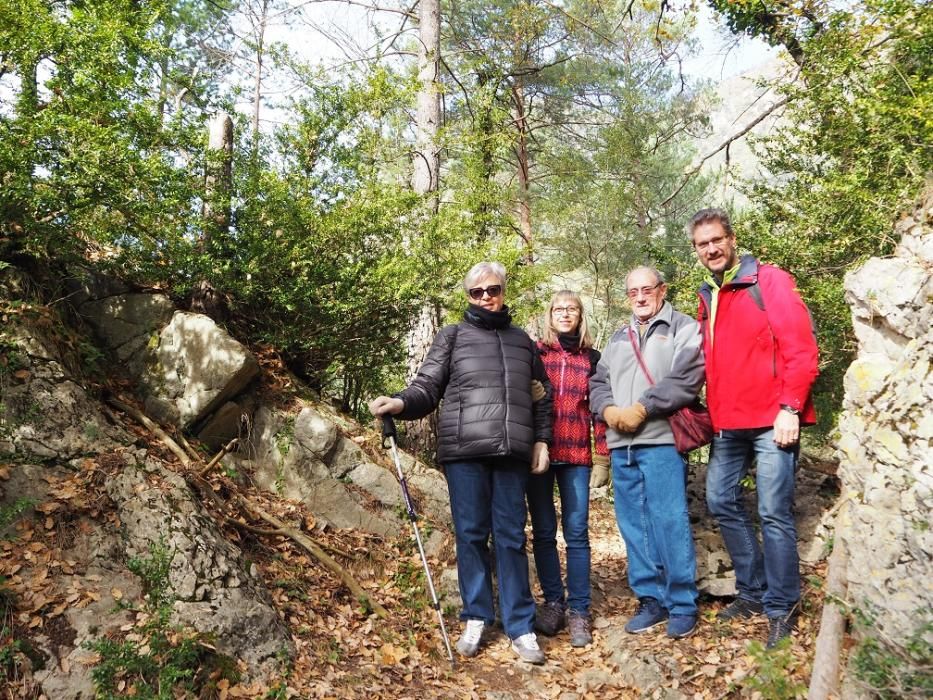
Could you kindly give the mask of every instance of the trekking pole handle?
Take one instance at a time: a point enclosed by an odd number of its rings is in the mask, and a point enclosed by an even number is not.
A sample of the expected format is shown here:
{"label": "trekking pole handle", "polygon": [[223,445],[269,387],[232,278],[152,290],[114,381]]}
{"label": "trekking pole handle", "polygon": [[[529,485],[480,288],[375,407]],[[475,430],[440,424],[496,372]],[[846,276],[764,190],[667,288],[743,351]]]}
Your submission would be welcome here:
{"label": "trekking pole handle", "polygon": [[395,423],[393,417],[387,413],[382,416],[383,429],[382,427],[382,442],[384,448],[388,447],[387,443],[387,439],[391,437],[394,442],[397,442],[397,433]]}

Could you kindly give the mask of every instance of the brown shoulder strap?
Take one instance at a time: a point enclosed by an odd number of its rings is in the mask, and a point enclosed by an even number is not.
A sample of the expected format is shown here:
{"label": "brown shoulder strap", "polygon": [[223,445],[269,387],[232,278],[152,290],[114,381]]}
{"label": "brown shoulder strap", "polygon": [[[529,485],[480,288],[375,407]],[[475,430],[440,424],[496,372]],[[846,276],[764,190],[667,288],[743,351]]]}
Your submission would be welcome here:
{"label": "brown shoulder strap", "polygon": [[640,352],[638,340],[634,331],[633,330],[631,324],[628,327],[628,332],[631,344],[637,360],[643,372],[651,385],[655,383],[651,375],[644,362],[641,352]]}

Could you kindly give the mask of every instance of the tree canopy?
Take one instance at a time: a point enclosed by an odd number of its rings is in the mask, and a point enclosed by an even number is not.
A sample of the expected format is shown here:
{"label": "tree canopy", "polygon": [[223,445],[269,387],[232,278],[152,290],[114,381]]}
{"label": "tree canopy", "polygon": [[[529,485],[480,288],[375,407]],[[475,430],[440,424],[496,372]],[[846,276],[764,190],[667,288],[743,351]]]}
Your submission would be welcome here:
{"label": "tree canopy", "polygon": [[[709,204],[716,172],[697,174],[695,144],[710,128],[706,86],[682,75],[679,60],[690,53],[690,11],[640,1],[615,8],[584,0],[568,3],[516,0],[441,6],[441,123],[435,136],[442,163],[434,213],[424,218],[420,195],[410,191],[417,79],[410,7],[374,6],[404,20],[369,58],[325,74],[267,31],[302,15],[299,3],[105,0],[93,3],[0,0],[0,252],[5,260],[38,260],[64,266],[81,261],[187,298],[205,280],[228,301],[232,328],[248,341],[275,345],[296,371],[357,409],[364,394],[399,383],[405,334],[424,299],[455,312],[463,303],[456,290],[463,272],[478,259],[499,257],[511,272],[510,302],[521,324],[538,314],[554,286],[573,286],[591,298],[598,330],[609,331],[627,312],[621,289],[625,270],[642,263],[657,264],[670,277],[677,304],[690,313],[698,267],[681,229],[693,210]],[[891,251],[891,222],[908,206],[930,171],[930,11],[911,0],[866,0],[841,8],[829,2],[711,2],[731,29],[786,48],[796,67],[794,78],[775,85],[784,105],[779,127],[753,142],[767,175],[742,184],[751,204],[737,214],[743,245],[794,273],[818,321],[824,369],[820,387],[827,429],[839,404],[842,373],[851,356],[852,334],[842,292],[843,273],[866,256]],[[216,195],[205,178],[215,157],[205,148],[208,119],[220,112],[236,114],[231,187],[223,196],[229,224],[217,232],[203,214]]]}

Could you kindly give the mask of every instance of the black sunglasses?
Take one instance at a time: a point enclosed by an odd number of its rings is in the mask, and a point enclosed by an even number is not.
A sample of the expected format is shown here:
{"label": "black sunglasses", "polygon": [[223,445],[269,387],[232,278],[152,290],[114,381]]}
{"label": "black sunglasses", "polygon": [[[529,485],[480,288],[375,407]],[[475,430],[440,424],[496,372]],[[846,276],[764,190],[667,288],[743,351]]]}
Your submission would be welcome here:
{"label": "black sunglasses", "polygon": [[491,298],[498,297],[502,292],[502,285],[491,285],[485,288],[478,287],[469,289],[468,293],[471,299],[478,300],[482,298],[485,293]]}

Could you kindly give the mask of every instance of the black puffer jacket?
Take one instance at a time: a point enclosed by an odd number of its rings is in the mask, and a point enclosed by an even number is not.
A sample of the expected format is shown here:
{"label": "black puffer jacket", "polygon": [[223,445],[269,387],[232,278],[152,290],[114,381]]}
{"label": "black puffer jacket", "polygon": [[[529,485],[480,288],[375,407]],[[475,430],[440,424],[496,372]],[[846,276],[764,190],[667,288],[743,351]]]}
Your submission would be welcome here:
{"label": "black puffer jacket", "polygon": [[[405,406],[399,418],[408,420],[421,418],[435,409],[443,398],[438,427],[438,461],[442,463],[470,459],[508,456],[530,461],[534,442],[551,442],[551,409],[550,386],[531,339],[524,331],[511,325],[508,310],[493,312],[471,306],[465,313],[463,322],[445,327],[439,332],[415,378],[410,385],[396,396],[404,400]],[[548,390],[546,398],[533,404],[530,392],[532,378],[540,379]]]}

